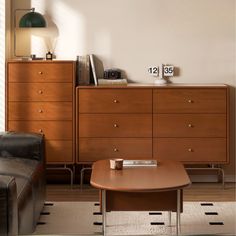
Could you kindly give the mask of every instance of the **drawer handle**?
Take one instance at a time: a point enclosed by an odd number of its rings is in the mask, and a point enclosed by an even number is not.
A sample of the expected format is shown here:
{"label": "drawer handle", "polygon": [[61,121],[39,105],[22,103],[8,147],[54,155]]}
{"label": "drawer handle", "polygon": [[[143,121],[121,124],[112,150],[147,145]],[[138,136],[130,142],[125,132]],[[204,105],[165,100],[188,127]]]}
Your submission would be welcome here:
{"label": "drawer handle", "polygon": [[193,152],[193,149],[191,148],[188,149],[189,152]]}
{"label": "drawer handle", "polygon": [[193,125],[192,124],[188,124],[189,129],[190,128],[193,128]]}
{"label": "drawer handle", "polygon": [[39,113],[43,113],[43,110],[41,109],[38,110]]}
{"label": "drawer handle", "polygon": [[41,94],[44,92],[41,90],[39,90],[38,93]]}
{"label": "drawer handle", "polygon": [[114,103],[118,103],[119,101],[115,99],[116,100],[113,100]]}
{"label": "drawer handle", "polygon": [[189,99],[188,102],[189,103],[193,103],[193,100]]}
{"label": "drawer handle", "polygon": [[119,150],[116,148],[113,149],[114,152],[118,152]]}
{"label": "drawer handle", "polygon": [[41,71],[39,71],[38,74],[42,75],[44,73]]}
{"label": "drawer handle", "polygon": [[42,133],[44,131],[41,129],[39,129],[39,132]]}
{"label": "drawer handle", "polygon": [[114,128],[118,128],[119,127],[118,124],[114,124],[114,126],[113,124]]}

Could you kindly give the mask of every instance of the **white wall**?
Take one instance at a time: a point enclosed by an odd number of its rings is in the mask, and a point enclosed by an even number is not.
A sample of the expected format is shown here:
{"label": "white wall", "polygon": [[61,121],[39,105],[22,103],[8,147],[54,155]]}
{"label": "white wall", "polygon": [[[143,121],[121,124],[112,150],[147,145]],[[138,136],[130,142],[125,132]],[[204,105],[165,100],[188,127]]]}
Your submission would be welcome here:
{"label": "white wall", "polygon": [[0,42],[0,131],[4,131],[5,129],[5,27],[6,29],[5,24],[5,1],[0,1]]}
{"label": "white wall", "polygon": [[[49,28],[42,30],[46,42],[34,35],[30,45],[25,39],[23,34],[24,41],[20,41],[20,49],[28,53],[35,53],[39,56],[44,56],[47,49],[53,49],[58,59],[75,59],[76,55],[92,53],[97,55],[103,62],[105,68],[115,67],[124,70],[128,79],[137,82],[152,83],[154,79],[147,75],[147,66],[152,65],[157,65],[161,63],[173,64],[179,68],[179,74],[172,79],[173,82],[186,83],[225,83],[231,85],[231,105],[232,117],[231,121],[232,153],[235,146],[233,139],[235,129],[234,125],[235,103],[234,91],[236,84],[236,17],[236,0],[130,0],[17,0],[13,0],[13,6],[22,8],[32,6],[47,17]],[[236,156],[231,155],[232,163]],[[39,31],[33,34],[40,35]]]}
{"label": "white wall", "polygon": [[[55,53],[59,59],[75,59],[78,54],[94,53],[100,57],[104,63],[105,67],[117,67],[125,70],[129,79],[138,82],[150,82],[154,80],[147,75],[147,66],[163,63],[170,63],[180,68],[180,76],[174,77],[173,82],[216,82],[234,84],[235,76],[235,0],[139,0],[32,0],[31,5],[41,12],[47,15],[50,21],[50,26],[54,22],[56,27],[49,27],[54,30],[54,35],[58,34],[57,39],[51,48],[55,48]],[[45,56],[46,50],[33,41],[32,52]],[[17,0],[18,4],[23,1]]]}

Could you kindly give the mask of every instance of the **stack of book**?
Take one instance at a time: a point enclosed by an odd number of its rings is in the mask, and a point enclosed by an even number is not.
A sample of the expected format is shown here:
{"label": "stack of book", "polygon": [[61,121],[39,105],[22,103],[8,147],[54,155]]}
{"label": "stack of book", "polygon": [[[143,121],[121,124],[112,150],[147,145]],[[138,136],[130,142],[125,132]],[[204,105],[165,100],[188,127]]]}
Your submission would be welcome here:
{"label": "stack of book", "polygon": [[108,85],[127,85],[128,83],[126,79],[122,79],[121,76],[121,71],[117,69],[113,69],[107,70],[104,71],[104,76],[99,78],[97,72],[98,70],[94,55],[90,53],[90,55],[81,56],[77,56],[77,64],[76,68],[77,72],[77,84],[80,85],[88,85],[92,84],[97,85],[103,85],[101,86]]}

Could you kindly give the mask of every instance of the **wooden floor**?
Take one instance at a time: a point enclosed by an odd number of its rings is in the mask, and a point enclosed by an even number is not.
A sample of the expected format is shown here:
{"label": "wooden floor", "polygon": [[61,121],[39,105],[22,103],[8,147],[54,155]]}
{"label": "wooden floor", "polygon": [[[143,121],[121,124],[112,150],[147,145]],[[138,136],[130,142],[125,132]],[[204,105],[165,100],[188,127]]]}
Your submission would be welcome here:
{"label": "wooden floor", "polygon": [[[184,189],[184,201],[236,201],[236,192],[235,183],[226,183],[224,190],[221,184],[217,183],[193,183],[191,187]],[[99,199],[98,194],[98,190],[95,189],[88,185],[84,185],[83,190],[80,190],[80,187],[78,185],[74,185],[72,189],[69,185],[47,185],[47,201],[98,201]]]}

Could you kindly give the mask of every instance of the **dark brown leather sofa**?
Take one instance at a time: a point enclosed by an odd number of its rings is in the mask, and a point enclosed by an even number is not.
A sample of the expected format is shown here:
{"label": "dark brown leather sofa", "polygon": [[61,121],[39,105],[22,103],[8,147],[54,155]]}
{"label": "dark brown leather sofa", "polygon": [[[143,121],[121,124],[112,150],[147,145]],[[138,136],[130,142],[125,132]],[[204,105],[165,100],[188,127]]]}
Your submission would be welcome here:
{"label": "dark brown leather sofa", "polygon": [[41,212],[43,208],[45,199],[45,173],[44,150],[44,140],[42,135],[38,134],[26,133],[5,132],[0,134],[0,236],[11,236],[21,234],[32,234],[34,231]]}

